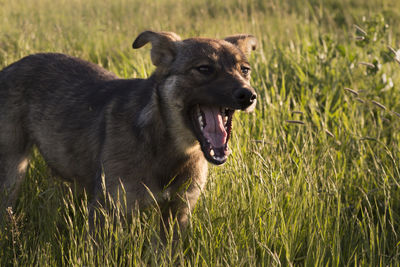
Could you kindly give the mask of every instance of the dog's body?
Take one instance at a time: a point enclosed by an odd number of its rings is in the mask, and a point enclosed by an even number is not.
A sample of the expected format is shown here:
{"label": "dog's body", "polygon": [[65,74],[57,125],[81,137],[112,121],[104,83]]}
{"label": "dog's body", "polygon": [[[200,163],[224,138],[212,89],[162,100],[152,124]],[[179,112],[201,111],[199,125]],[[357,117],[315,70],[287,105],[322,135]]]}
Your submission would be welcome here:
{"label": "dog's body", "polygon": [[37,54],[26,57],[2,70],[0,74],[0,188],[7,191],[6,205],[11,205],[15,199],[19,184],[25,173],[31,148],[35,144],[48,164],[60,178],[76,181],[96,200],[103,171],[107,189],[115,198],[121,181],[125,188],[128,208],[145,205],[152,201],[151,192],[163,209],[165,219],[171,214],[177,217],[182,228],[186,225],[189,212],[194,205],[206,181],[207,171],[207,160],[215,164],[223,164],[228,154],[227,142],[229,138],[233,109],[252,109],[255,104],[255,93],[249,84],[248,65],[245,54],[255,48],[255,38],[247,35],[234,36],[223,40],[194,38],[182,41],[175,33],[147,31],[138,36],[133,45],[136,49],[150,42],[152,46],[151,57],[157,69],[149,79],[122,79],[92,63],[61,54]]}

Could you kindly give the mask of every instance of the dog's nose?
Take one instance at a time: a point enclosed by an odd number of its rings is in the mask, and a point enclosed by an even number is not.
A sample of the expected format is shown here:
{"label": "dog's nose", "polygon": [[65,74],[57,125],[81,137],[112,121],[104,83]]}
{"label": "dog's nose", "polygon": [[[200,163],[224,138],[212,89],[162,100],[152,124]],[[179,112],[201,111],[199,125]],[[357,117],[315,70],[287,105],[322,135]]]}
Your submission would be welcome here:
{"label": "dog's nose", "polygon": [[233,94],[236,100],[242,107],[242,108],[246,108],[255,102],[257,97],[257,94],[253,91],[247,88],[239,88],[241,89],[237,89]]}

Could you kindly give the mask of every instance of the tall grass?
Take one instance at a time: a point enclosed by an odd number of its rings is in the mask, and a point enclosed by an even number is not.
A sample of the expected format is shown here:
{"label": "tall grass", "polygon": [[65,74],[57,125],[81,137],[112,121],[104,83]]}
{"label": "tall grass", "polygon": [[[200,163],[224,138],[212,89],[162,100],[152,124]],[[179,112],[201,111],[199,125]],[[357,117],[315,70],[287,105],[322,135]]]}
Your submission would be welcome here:
{"label": "tall grass", "polygon": [[174,254],[171,241],[162,250],[158,245],[158,211],[156,206],[139,214],[129,215],[123,204],[108,198],[106,206],[97,208],[96,214],[105,216],[104,228],[98,225],[92,233],[89,229],[87,200],[84,194],[75,193],[74,186],[52,179],[42,158],[35,151],[16,209],[7,213],[5,227],[0,230],[0,265],[141,266],[173,265],[179,263],[185,266],[287,266],[295,265],[314,266],[379,266],[400,264],[400,152],[399,148],[400,110],[400,66],[395,60],[399,42],[400,3],[393,1],[336,1],[252,0],[214,1],[164,0],[148,2],[131,0],[101,1],[0,0],[0,66],[4,67],[23,56],[36,52],[53,51],[71,54],[99,64],[123,77],[148,77],[152,70],[148,48],[132,51],[131,44],[136,34],[146,29],[175,31],[183,37],[200,36],[221,37],[242,32],[253,33],[259,39],[259,48],[252,57],[252,82],[260,97],[255,113],[236,115],[231,143],[233,153],[224,167],[211,167],[208,183],[194,211],[186,236],[180,240]]}

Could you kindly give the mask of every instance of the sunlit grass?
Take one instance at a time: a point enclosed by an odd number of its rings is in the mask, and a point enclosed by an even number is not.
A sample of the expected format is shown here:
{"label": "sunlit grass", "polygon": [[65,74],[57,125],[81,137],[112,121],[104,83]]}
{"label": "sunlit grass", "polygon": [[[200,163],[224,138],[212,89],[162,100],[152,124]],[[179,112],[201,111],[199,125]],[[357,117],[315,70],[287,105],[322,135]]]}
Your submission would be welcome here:
{"label": "sunlit grass", "polygon": [[16,210],[6,215],[7,224],[0,232],[0,265],[146,266],[165,266],[181,263],[185,266],[286,266],[291,265],[318,266],[399,265],[400,249],[400,149],[400,95],[398,85],[400,81],[400,66],[396,60],[399,38],[400,7],[397,1],[259,1],[255,0],[215,1],[164,0],[158,1],[48,1],[0,1],[0,68],[28,54],[47,51],[63,52],[95,62],[125,78],[148,77],[154,68],[150,62],[149,47],[133,51],[131,45],[136,35],[146,29],[175,31],[183,37],[199,36],[222,37],[241,32],[251,33],[259,39],[259,48],[250,58],[252,66],[252,82],[259,95],[257,109],[253,114],[236,114],[231,144],[233,154],[223,167],[211,167],[208,184],[196,207],[187,233],[178,243],[174,255],[170,241],[163,250],[158,245],[158,209],[154,207],[139,214],[130,215],[121,203],[108,199],[108,205],[96,208],[96,216],[104,215],[103,228],[98,225],[90,233],[88,203],[84,193],[74,193],[74,186],[53,180],[40,156],[35,152]]}

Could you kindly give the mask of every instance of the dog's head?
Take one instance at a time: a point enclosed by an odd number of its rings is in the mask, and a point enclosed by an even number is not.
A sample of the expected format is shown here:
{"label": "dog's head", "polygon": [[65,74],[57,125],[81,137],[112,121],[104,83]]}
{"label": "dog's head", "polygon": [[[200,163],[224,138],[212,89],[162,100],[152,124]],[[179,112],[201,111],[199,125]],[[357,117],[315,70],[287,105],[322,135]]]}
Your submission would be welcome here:
{"label": "dog's head", "polygon": [[208,161],[216,165],[223,164],[229,155],[228,141],[231,134],[232,118],[235,110],[253,111],[255,107],[257,95],[250,84],[250,74],[251,70],[247,57],[256,47],[256,40],[253,36],[244,34],[227,37],[223,40],[202,38],[192,38],[183,40],[173,32],[159,32],[145,31],[138,36],[133,44],[133,48],[140,48],[149,42],[152,44],[151,57],[153,64],[157,67],[156,74],[163,77],[163,84],[160,91],[162,101],[169,108],[171,127],[179,131],[182,145],[187,145],[196,140],[200,143],[203,154]]}

